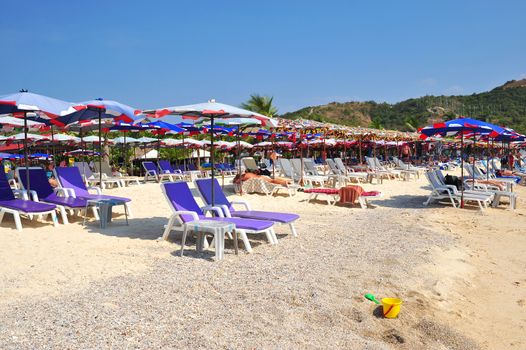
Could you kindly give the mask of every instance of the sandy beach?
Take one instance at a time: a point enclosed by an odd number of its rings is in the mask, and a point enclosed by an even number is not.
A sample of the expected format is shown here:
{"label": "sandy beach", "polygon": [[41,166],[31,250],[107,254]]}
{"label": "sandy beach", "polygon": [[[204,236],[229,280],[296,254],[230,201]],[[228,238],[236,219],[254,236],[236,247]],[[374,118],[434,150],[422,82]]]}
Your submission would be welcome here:
{"label": "sandy beach", "polygon": [[[120,209],[113,223],[103,230],[92,220],[83,228],[81,218],[72,218],[70,224],[54,227],[49,224],[23,220],[24,231],[16,232],[11,216],[7,215],[0,228],[0,314],[0,345],[1,349],[204,348],[276,349],[281,348],[413,349],[524,349],[526,345],[526,255],[526,187],[516,186],[519,197],[516,211],[508,210],[506,205],[481,211],[474,207],[461,210],[442,204],[422,205],[429,192],[424,177],[407,182],[396,180],[364,185],[365,190],[379,190],[385,195],[368,209],[306,202],[307,195],[268,197],[254,194],[241,196],[256,209],[299,213],[301,217],[297,224],[299,237],[292,237],[287,226],[277,226],[279,245],[270,246],[263,236],[250,236],[254,252],[235,255],[231,240],[225,243],[225,260],[215,263],[213,250],[198,254],[192,238],[183,258],[179,256],[180,234],[174,231],[169,242],[158,240],[171,212],[157,183],[151,183],[119,189],[109,189],[105,193],[132,198],[133,217],[127,227]],[[381,297],[400,297],[404,303],[398,319],[383,319],[379,307],[362,297],[366,292]],[[224,190],[233,191],[229,184]]]}

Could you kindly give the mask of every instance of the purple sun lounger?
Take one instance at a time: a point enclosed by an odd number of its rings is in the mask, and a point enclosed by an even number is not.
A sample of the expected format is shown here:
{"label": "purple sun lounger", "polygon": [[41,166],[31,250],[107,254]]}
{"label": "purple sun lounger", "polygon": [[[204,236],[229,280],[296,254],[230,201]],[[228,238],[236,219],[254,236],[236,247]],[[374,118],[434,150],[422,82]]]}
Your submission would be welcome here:
{"label": "purple sun lounger", "polygon": [[173,181],[172,174],[168,173],[159,173],[157,166],[154,162],[150,161],[146,161],[142,162],[142,164],[146,172],[144,179],[146,183],[150,177],[154,177],[157,182],[161,182],[162,180],[167,178],[169,181]]}
{"label": "purple sun lounger", "polygon": [[[190,221],[207,220],[222,221],[232,223],[236,225],[236,230],[243,241],[246,251],[251,253],[252,249],[247,237],[247,233],[255,234],[258,233],[265,233],[268,240],[271,244],[278,244],[273,228],[273,221],[268,221],[238,218],[228,218],[224,217],[221,208],[208,206],[200,208],[194,198],[191,191],[186,182],[174,182],[172,183],[163,183],[161,187],[173,212],[163,234],[163,238],[167,239],[170,232],[176,224],[181,225]],[[218,217],[206,217],[204,210],[214,212]]]}
{"label": "purple sun lounger", "polygon": [[[125,202],[126,209],[130,217],[132,216],[129,204],[132,200],[128,198],[101,194],[99,187],[93,187],[87,188],[77,167],[57,167],[55,170],[55,176],[63,188],[67,188],[72,190],[71,196],[87,200],[95,200],[114,199]],[[89,189],[97,191],[97,194],[93,194],[89,193]]]}
{"label": "purple sun lounger", "polygon": [[[49,182],[44,169],[37,167],[29,167],[30,195],[35,202],[44,202],[56,205],[60,212],[64,224],[68,224],[68,221],[66,209],[77,210],[82,210],[86,208],[87,200],[70,196],[68,189],[60,188],[53,189]],[[27,189],[28,185],[26,182],[26,167],[20,167],[16,169],[18,178],[23,188]],[[64,196],[58,196],[60,192]],[[95,208],[93,213],[96,213]]]}
{"label": "purple sun lounger", "polygon": [[179,179],[184,180],[184,175],[182,171],[178,169],[174,169],[171,164],[168,160],[159,160],[158,164],[160,171],[161,174],[170,174]]}
{"label": "purple sun lounger", "polygon": [[46,215],[50,213],[54,226],[58,226],[58,222],[55,210],[56,210],[56,205],[41,203],[16,198],[9,184],[8,180],[4,171],[0,171],[0,223],[2,222],[3,218],[6,213],[11,214],[14,216],[15,225],[17,230],[22,231],[22,226],[20,216],[21,214],[28,215],[30,218],[34,215]]}
{"label": "purple sun lounger", "polygon": [[[297,214],[251,210],[251,209],[248,203],[244,201],[229,201],[222,190],[217,179],[214,179],[214,205],[222,208],[223,212],[226,217],[237,217],[251,219],[266,220],[281,224],[289,224],[293,236],[297,236],[297,233],[293,223],[300,217]],[[196,187],[206,205],[211,205],[212,183],[211,178],[195,180]],[[246,210],[236,210],[233,206],[233,204],[243,205]]]}

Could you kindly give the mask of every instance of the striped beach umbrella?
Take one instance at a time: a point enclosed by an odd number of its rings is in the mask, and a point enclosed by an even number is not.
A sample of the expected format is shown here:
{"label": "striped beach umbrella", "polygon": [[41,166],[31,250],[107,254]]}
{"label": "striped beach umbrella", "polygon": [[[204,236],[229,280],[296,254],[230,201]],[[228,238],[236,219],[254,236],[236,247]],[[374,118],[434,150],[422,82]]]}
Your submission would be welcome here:
{"label": "striped beach umbrella", "polygon": [[[237,118],[249,118],[259,120],[263,126],[277,126],[277,122],[271,118],[261,114],[237,107],[217,102],[212,99],[207,102],[195,104],[169,107],[155,110],[144,111],[145,114],[150,114],[154,118],[160,118],[164,116],[171,115],[180,116],[183,121],[198,123],[208,120],[210,121],[211,130],[213,131],[216,119]],[[213,183],[215,174],[214,169],[215,164],[214,149],[214,138],[212,131],[211,144],[211,160],[212,166],[211,177]],[[212,186],[211,199],[211,204],[214,205],[214,189]]]}
{"label": "striped beach umbrella", "polygon": [[[102,131],[102,123],[110,125],[117,122],[132,123],[136,120],[140,111],[129,106],[116,101],[100,99],[98,99],[81,102],[61,112],[61,116],[52,120],[51,122],[62,127],[83,128],[94,128],[98,127],[99,145],[99,169],[102,169],[102,139],[101,135]],[[99,172],[100,181],[102,184],[102,172]]]}
{"label": "striped beach umbrella", "polygon": [[[455,136],[460,135],[461,141],[461,178],[464,179],[464,138],[467,137],[484,136],[490,138],[495,138],[501,135],[506,135],[510,133],[510,130],[493,124],[478,120],[469,118],[460,118],[440,123],[437,123],[431,126],[427,126],[418,130],[420,134],[420,139],[424,140],[432,136],[452,137]],[[461,207],[464,207],[463,195],[464,197],[464,186],[461,187]],[[475,166],[474,161],[472,166]]]}
{"label": "striped beach umbrella", "polygon": [[[20,92],[12,94],[4,95],[0,96],[0,114],[12,114],[13,116],[23,118],[24,124],[24,134],[27,135],[28,127],[28,120],[31,112],[36,116],[40,116],[53,119],[59,116],[61,112],[67,109],[73,105],[72,103],[49,97],[29,92],[26,90],[20,90]],[[28,185],[28,191],[30,188],[28,165],[28,161],[27,140],[24,141],[24,155],[26,167],[26,182]]]}

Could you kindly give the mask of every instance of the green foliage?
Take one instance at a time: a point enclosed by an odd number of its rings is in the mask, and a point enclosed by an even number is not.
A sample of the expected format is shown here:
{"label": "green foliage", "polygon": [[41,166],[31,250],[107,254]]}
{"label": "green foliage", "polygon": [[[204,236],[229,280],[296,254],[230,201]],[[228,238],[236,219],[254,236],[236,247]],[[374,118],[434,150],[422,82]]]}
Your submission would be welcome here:
{"label": "green foliage", "polygon": [[260,94],[252,94],[247,102],[241,104],[241,108],[242,108],[261,114],[271,117],[277,114],[278,110],[273,104],[273,97],[258,95]]}
{"label": "green foliage", "polygon": [[388,129],[395,129],[407,131],[412,131],[438,120],[449,120],[463,116],[483,120],[512,128],[519,132],[526,133],[526,82],[513,81],[487,92],[463,96],[425,96],[409,99],[395,104],[379,103],[373,101],[361,102],[333,103],[320,106],[310,106],[291,113],[284,114],[282,117],[292,119],[303,118],[335,123],[352,126],[382,126]]}

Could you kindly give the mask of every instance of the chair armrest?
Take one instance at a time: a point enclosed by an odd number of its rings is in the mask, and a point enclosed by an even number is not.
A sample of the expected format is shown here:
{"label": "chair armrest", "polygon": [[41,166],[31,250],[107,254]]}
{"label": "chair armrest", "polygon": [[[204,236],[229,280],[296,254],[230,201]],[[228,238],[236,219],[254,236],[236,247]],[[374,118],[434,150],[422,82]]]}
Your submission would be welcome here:
{"label": "chair armrest", "polygon": [[181,216],[184,215],[188,215],[192,216],[192,220],[194,221],[198,221],[199,219],[198,214],[192,211],[176,211],[172,214]]}
{"label": "chair armrest", "polygon": [[64,197],[70,197],[70,196],[75,198],[76,196],[74,190],[70,188],[54,188],[54,192],[58,195],[62,195]]}
{"label": "chair armrest", "polygon": [[33,201],[38,202],[39,202],[39,200],[37,192],[33,190],[31,190],[30,189],[29,194],[31,197]]}
{"label": "chair armrest", "polygon": [[20,199],[29,200],[28,194],[26,190],[17,189],[13,189],[12,191],[16,198]]}
{"label": "chair armrest", "polygon": [[235,204],[242,205],[247,211],[251,210],[249,203],[245,201],[239,200],[237,201],[231,201],[231,204]]}
{"label": "chair armrest", "polygon": [[101,195],[102,193],[101,188],[96,186],[91,186],[87,188],[88,192],[89,190],[93,190],[95,191],[97,195]]}
{"label": "chair armrest", "polygon": [[216,206],[212,206],[208,205],[201,208],[201,209],[205,214],[208,212],[212,212],[216,213],[218,217],[225,217],[225,216],[221,208],[221,207]]}

